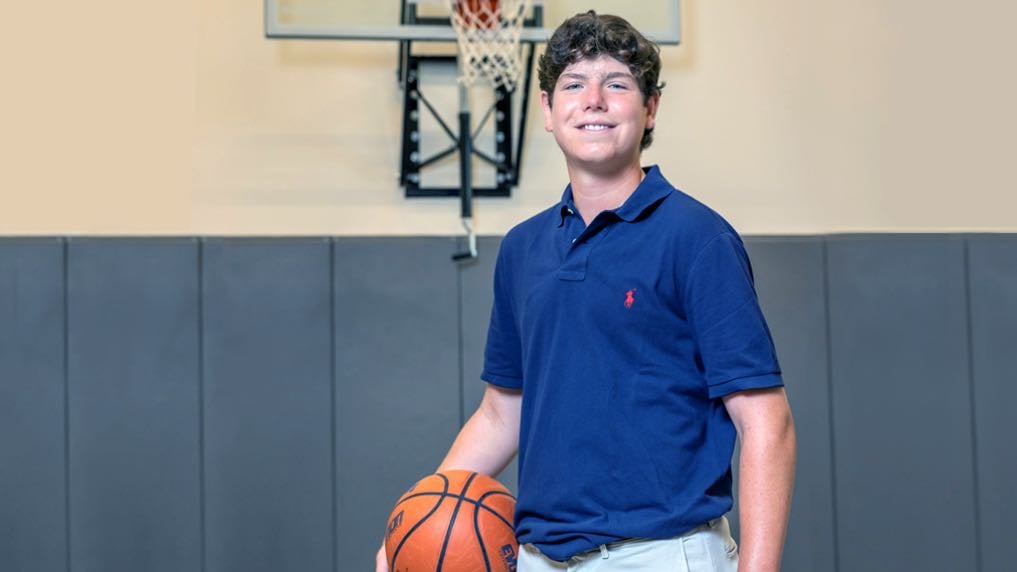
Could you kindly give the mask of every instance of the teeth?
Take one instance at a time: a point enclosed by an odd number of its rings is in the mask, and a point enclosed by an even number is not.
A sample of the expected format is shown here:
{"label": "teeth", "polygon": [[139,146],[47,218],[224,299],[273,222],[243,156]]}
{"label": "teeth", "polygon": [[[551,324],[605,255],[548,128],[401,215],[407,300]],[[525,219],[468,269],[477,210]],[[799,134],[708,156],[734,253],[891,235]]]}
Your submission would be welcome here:
{"label": "teeth", "polygon": [[583,128],[585,130],[597,131],[604,130],[608,128],[606,125],[584,125]]}

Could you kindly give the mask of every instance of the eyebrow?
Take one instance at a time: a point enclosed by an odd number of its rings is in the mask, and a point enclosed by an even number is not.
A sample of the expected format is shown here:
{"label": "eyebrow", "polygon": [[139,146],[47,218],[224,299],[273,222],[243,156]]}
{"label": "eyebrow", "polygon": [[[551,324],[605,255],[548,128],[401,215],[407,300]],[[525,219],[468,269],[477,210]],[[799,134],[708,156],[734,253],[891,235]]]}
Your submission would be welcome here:
{"label": "eyebrow", "polygon": [[[606,81],[621,78],[635,80],[634,75],[630,72],[614,71],[605,75],[603,79]],[[575,72],[563,72],[559,77],[559,81],[564,78],[569,79],[585,80],[589,78],[587,75]]]}

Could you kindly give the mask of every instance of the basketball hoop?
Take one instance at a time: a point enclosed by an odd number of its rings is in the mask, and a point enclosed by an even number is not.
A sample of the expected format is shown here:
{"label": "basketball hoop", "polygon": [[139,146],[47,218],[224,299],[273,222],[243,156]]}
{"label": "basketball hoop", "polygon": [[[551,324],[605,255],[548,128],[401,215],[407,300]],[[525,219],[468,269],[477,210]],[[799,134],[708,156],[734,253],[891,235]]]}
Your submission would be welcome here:
{"label": "basketball hoop", "polygon": [[502,87],[511,92],[517,85],[523,66],[520,50],[521,31],[531,0],[448,0],[451,8],[451,21],[457,35],[460,64],[460,80],[467,85],[471,85],[480,77],[486,78],[494,87]]}

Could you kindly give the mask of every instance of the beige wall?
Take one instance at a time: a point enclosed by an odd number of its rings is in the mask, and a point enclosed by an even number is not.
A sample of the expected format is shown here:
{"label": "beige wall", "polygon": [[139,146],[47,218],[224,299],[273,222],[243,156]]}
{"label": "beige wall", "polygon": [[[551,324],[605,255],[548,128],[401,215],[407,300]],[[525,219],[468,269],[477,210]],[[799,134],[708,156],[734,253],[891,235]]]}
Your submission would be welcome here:
{"label": "beige wall", "polygon": [[[391,44],[265,40],[260,0],[215,0],[145,3],[112,0],[106,3],[20,4],[4,35],[0,187],[0,234],[227,234],[444,235],[460,233],[455,200],[406,200],[397,184],[401,96],[394,79],[396,48]],[[1017,86],[1013,69],[1017,43],[1011,32],[1017,8],[1001,0],[975,0],[965,3],[911,0],[787,0],[757,1],[683,0],[684,46],[663,49],[666,87],[654,146],[646,152],[645,161],[660,163],[671,180],[724,213],[742,232],[750,234],[822,233],[848,231],[1017,231],[1017,177],[1014,170]],[[510,200],[481,199],[476,209],[478,232],[496,235],[557,199],[565,179],[562,161],[534,106],[526,144],[523,181]]]}

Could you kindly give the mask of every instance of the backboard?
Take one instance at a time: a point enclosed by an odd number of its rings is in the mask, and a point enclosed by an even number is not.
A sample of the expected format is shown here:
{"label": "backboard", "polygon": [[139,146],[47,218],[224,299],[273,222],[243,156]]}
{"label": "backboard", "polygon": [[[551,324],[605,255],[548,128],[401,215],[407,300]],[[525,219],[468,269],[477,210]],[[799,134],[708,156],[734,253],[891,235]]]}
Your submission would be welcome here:
{"label": "backboard", "polygon": [[[265,31],[268,38],[367,40],[456,41],[455,33],[449,24],[448,0],[265,0]],[[625,18],[651,39],[662,44],[678,44],[680,40],[680,0],[533,0],[528,26],[523,31],[523,42],[545,42],[556,27],[570,16],[592,9],[604,14],[614,14]]]}

